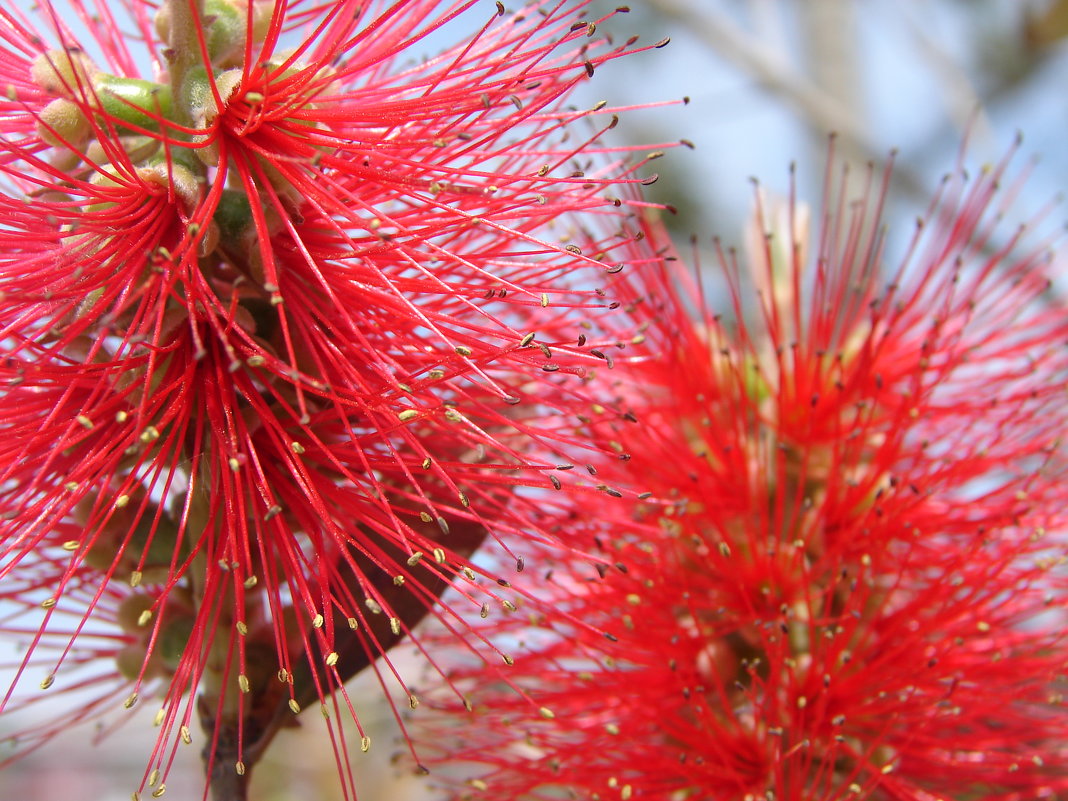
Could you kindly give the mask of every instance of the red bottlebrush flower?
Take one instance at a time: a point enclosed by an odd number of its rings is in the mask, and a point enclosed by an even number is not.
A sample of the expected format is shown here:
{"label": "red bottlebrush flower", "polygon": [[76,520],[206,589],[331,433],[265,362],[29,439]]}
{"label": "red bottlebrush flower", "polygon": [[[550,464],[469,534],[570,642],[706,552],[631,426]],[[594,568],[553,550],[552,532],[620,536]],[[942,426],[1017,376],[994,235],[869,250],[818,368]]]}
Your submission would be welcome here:
{"label": "red bottlebrush flower", "polygon": [[[629,205],[612,195],[639,181],[625,154],[597,141],[616,119],[566,106],[571,88],[632,46],[612,47],[578,1],[538,6],[526,17],[502,18],[504,7],[463,43],[427,60],[420,50],[475,2],[251,2],[215,0],[91,3],[0,9],[0,74],[4,131],[0,144],[0,330],[3,407],[0,433],[0,581],[18,609],[44,607],[43,621],[8,620],[8,630],[37,632],[17,670],[59,690],[84,633],[110,624],[130,703],[161,692],[160,737],[139,789],[161,794],[175,744],[202,724],[212,790],[218,798],[244,797],[247,770],[293,713],[314,702],[326,712],[354,709],[340,685],[406,634],[427,612],[452,620],[436,599],[450,585],[475,604],[498,585],[467,559],[485,537],[521,543],[553,539],[538,520],[539,497],[514,488],[560,486],[555,470],[579,445],[542,419],[569,405],[596,353],[597,316],[610,304],[601,288],[623,241],[615,231]],[[590,252],[573,245],[570,215],[582,211],[605,231]],[[71,13],[95,31],[91,42],[74,35]],[[3,700],[16,704],[23,680]]]}
{"label": "red bottlebrush flower", "polygon": [[[1068,648],[1064,633],[1065,455],[1068,315],[1048,292],[1045,252],[998,238],[995,192],[1005,173],[1003,164],[968,183],[956,177],[946,183],[899,266],[884,264],[880,200],[845,209],[828,190],[810,263],[801,210],[791,196],[786,224],[772,228],[763,203],[755,249],[743,268],[733,253],[719,252],[729,298],[722,304],[667,266],[630,275],[630,301],[646,318],[653,355],[618,364],[611,378],[637,423],[609,418],[593,430],[620,443],[650,498],[632,503],[628,514],[578,509],[569,529],[590,531],[615,569],[603,583],[558,566],[537,626],[516,618],[495,624],[522,644],[507,675],[490,668],[458,670],[451,678],[484,718],[436,724],[449,759],[476,763],[475,777],[457,797],[469,799],[843,800],[1054,799],[1068,791],[1068,718],[1062,704]],[[668,252],[662,232],[649,227],[647,258]],[[500,689],[505,678],[530,691],[531,699]],[[591,628],[555,622],[562,609]],[[747,292],[746,271],[759,291]]]}

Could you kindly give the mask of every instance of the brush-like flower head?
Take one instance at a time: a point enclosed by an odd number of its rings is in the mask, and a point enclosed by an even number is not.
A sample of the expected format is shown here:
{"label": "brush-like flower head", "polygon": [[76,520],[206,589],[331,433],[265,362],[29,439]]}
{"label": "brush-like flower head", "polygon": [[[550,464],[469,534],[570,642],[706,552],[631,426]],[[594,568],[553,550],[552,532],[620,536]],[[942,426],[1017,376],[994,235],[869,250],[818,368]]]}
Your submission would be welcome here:
{"label": "brush-like flower head", "polygon": [[[455,673],[454,682],[487,719],[440,735],[450,759],[479,763],[484,769],[459,797],[514,800],[569,798],[735,801],[1053,799],[1066,792],[1068,716],[1064,713],[1065,452],[1068,316],[1049,283],[1046,252],[997,227],[1002,164],[966,181],[959,174],[947,180],[898,266],[886,263],[879,199],[844,208],[828,190],[812,239],[792,195],[779,215],[762,199],[748,256],[718,250],[725,291],[702,296],[696,282],[669,264],[629,276],[629,303],[645,317],[652,355],[619,361],[610,377],[635,422],[602,414],[590,427],[605,440],[618,442],[651,497],[633,502],[628,514],[578,509],[570,529],[595,537],[606,563],[619,563],[608,582],[591,582],[561,563],[543,597],[540,624],[502,622],[521,643],[508,679],[529,691],[534,703],[505,689],[493,668]],[[641,246],[649,258],[672,253],[662,233],[653,225]],[[554,622],[564,610],[589,628]],[[610,461],[600,474],[615,481]]]}
{"label": "brush-like flower head", "polygon": [[[558,487],[555,469],[577,445],[543,420],[569,405],[595,355],[597,318],[610,303],[602,290],[623,240],[616,231],[636,166],[597,140],[616,117],[566,105],[571,89],[634,44],[614,48],[579,2],[541,4],[510,18],[500,4],[403,0],[397,2],[185,0],[101,4],[74,0],[0,9],[0,171],[0,387],[0,582],[19,611],[7,628],[31,634],[17,682],[62,690],[75,653],[109,656],[126,680],[127,707],[161,693],[160,738],[141,786],[160,794],[174,746],[202,724],[211,783],[220,799],[243,794],[246,770],[292,715],[313,702],[327,714],[353,707],[340,685],[408,633],[449,584],[477,605],[496,585],[467,562],[484,538],[547,541],[536,494],[515,495],[515,487]],[[569,240],[580,212],[601,233],[585,252]],[[479,24],[460,44],[426,56],[472,16]],[[110,624],[113,644],[82,651],[83,636]]]}

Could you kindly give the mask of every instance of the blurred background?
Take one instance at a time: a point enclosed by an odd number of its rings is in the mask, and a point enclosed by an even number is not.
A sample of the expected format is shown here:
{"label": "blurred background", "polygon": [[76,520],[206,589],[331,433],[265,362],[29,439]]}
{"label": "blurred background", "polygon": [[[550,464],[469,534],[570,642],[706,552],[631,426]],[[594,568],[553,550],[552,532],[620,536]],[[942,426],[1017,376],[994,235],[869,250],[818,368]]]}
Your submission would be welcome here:
{"label": "blurred background", "polygon": [[612,25],[648,38],[672,37],[668,48],[616,63],[596,76],[592,89],[615,102],[637,103],[687,95],[689,105],[632,113],[620,129],[634,141],[691,140],[696,150],[674,152],[654,165],[662,177],[649,194],[679,210],[668,222],[681,240],[695,233],[704,240],[715,234],[735,244],[752,209],[752,177],[777,192],[787,190],[789,164],[796,163],[801,197],[818,204],[830,132],[837,134],[836,153],[856,166],[883,165],[892,150],[897,150],[890,218],[903,214],[908,223],[924,208],[942,176],[953,168],[967,136],[967,163],[972,167],[1002,158],[1018,133],[1023,133],[1022,163],[1037,160],[1022,206],[1030,213],[1062,192],[1068,172],[1065,125],[1068,120],[1068,95],[1061,89],[1068,76],[1068,2],[1054,0],[639,0]]}
{"label": "blurred background", "polygon": [[[668,221],[681,243],[692,234],[739,244],[752,204],[752,175],[772,190],[786,191],[789,163],[797,162],[799,194],[817,204],[830,131],[838,133],[837,153],[857,164],[883,164],[892,148],[898,151],[888,220],[905,238],[943,174],[952,169],[967,133],[967,163],[974,166],[1001,158],[1019,131],[1024,135],[1021,164],[1034,159],[1031,178],[1019,201],[1021,220],[1058,197],[1068,177],[1068,0],[631,0],[631,10],[603,27],[619,42],[636,33],[647,44],[671,36],[671,45],[606,65],[583,90],[582,104],[604,99],[615,107],[689,98],[689,103],[628,111],[614,134],[635,143],[693,142],[695,149],[676,148],[654,164],[661,178],[649,191],[654,199],[679,209]],[[126,801],[144,766],[154,710],[148,703],[120,729],[93,748],[91,728],[75,728],[45,749],[0,771],[0,798]],[[303,726],[281,736],[257,771],[252,793],[256,801],[340,800],[333,753],[318,716],[307,715]],[[373,678],[362,677],[350,690],[375,744],[369,754],[352,754],[352,765],[361,787],[360,801],[420,801],[434,797],[428,781],[385,759],[401,747],[391,712]],[[182,747],[168,783],[167,798],[200,799],[202,783],[198,746]],[[0,741],[13,724],[0,716]],[[485,14],[471,14],[471,27],[482,24]],[[596,1],[600,13],[619,4]],[[1066,215],[1057,207],[1052,216],[1060,222]]]}

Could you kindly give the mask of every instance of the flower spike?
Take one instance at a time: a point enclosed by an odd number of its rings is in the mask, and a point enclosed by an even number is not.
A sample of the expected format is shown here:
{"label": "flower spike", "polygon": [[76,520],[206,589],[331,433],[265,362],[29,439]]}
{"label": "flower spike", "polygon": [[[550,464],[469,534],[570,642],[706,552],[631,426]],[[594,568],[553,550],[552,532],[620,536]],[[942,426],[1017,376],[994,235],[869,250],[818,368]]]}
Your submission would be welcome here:
{"label": "flower spike", "polygon": [[[204,734],[209,790],[218,801],[245,798],[251,769],[276,732],[309,705],[355,710],[343,683],[402,639],[428,614],[442,618],[474,648],[486,647],[439,597],[448,588],[477,609],[500,585],[470,560],[485,539],[510,552],[529,542],[560,542],[541,495],[564,485],[595,493],[594,485],[555,466],[596,451],[552,420],[579,405],[611,312],[609,263],[626,242],[617,229],[635,207],[641,165],[599,139],[615,120],[609,109],[574,110],[568,95],[599,66],[641,47],[611,45],[581,2],[542,3],[520,17],[471,1],[337,2],[204,0],[94,4],[71,0],[76,16],[101,15],[90,40],[81,42],[58,4],[0,10],[0,108],[7,122],[0,143],[0,387],[0,580],[18,612],[5,626],[32,637],[2,706],[20,706],[27,676],[43,670],[43,688],[58,694],[79,665],[103,661],[88,685],[117,681],[129,706],[160,698],[159,737],[138,793],[161,794],[176,746]],[[480,19],[475,34],[431,59],[421,55],[431,36],[461,17]],[[75,717],[100,715],[111,688]],[[45,726],[21,741],[33,747],[56,733]],[[590,227],[598,232],[582,249],[571,240]]]}
{"label": "flower spike", "polygon": [[679,268],[662,228],[650,221],[627,262],[660,261],[659,267],[623,273],[619,294],[641,318],[649,351],[622,359],[605,379],[635,423],[610,415],[589,419],[590,435],[618,444],[629,460],[597,463],[601,480],[638,479],[648,494],[608,509],[576,508],[568,530],[617,569],[592,582],[573,560],[559,560],[529,619],[500,619],[484,629],[518,642],[509,671],[474,661],[450,674],[450,688],[475,715],[454,710],[420,731],[448,760],[476,766],[457,797],[511,801],[562,798],[839,800],[1056,799],[1068,791],[1064,683],[1065,450],[1068,316],[1050,293],[1047,243],[1029,244],[997,224],[1012,187],[1002,163],[968,181],[958,174],[947,180],[900,263],[888,261],[878,212],[885,183],[847,212],[829,190],[811,238],[794,193],[780,207],[759,192],[757,218],[744,255],[715,246],[728,291],[707,296],[692,273]]}

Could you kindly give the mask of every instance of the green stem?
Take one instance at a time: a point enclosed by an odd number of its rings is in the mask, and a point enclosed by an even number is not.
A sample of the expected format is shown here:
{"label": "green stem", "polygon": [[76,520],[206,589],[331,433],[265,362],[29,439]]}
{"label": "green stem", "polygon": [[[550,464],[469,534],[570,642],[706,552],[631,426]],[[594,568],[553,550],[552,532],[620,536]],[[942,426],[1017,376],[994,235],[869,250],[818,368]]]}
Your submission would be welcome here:
{"label": "green stem", "polygon": [[191,68],[202,65],[200,46],[200,31],[204,17],[204,0],[167,0],[170,14],[170,32],[168,45],[169,49],[168,57],[170,66],[170,82],[174,99],[176,121],[185,125],[191,125],[193,121],[191,111],[182,100],[182,89],[187,75]]}

